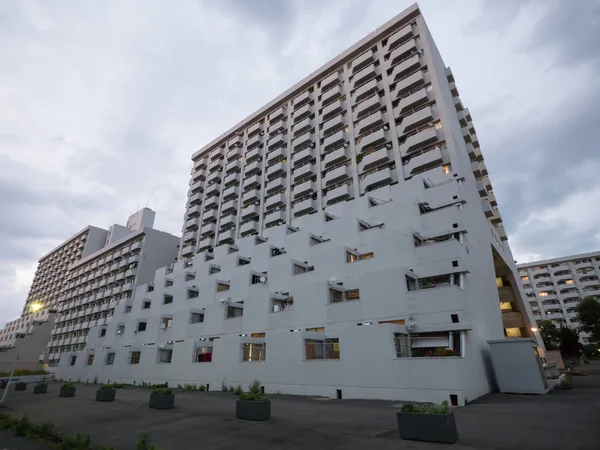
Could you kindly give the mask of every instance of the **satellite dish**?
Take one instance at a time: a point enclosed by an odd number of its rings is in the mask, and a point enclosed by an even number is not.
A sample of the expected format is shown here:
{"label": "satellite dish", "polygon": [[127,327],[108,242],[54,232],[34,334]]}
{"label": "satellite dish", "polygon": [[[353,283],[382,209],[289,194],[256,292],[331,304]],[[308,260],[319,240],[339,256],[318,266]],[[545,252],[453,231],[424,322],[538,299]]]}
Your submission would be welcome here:
{"label": "satellite dish", "polygon": [[166,344],[159,344],[159,348],[162,349],[164,349],[165,345]]}
{"label": "satellite dish", "polygon": [[266,277],[265,276],[261,276],[260,278],[260,282],[263,283],[267,282],[266,281]]}

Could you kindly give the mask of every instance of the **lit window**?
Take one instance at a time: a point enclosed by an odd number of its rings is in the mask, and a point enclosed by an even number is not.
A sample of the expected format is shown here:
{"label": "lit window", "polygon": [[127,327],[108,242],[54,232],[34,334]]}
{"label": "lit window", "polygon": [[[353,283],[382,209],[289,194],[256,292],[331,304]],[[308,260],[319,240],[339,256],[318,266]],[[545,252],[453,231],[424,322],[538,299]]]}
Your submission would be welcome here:
{"label": "lit window", "polygon": [[86,363],[86,365],[92,365],[93,363],[94,358],[94,354],[92,353],[91,352],[88,356]]}
{"label": "lit window", "polygon": [[525,281],[529,281],[529,277],[527,276],[525,276],[520,278],[522,279],[520,280]]}
{"label": "lit window", "polygon": [[442,127],[441,121],[437,121],[433,123],[435,124],[434,125],[435,129],[441,129]]}
{"label": "lit window", "polygon": [[538,295],[541,297],[545,297],[548,296],[548,292],[540,292]]}
{"label": "lit window", "polygon": [[565,284],[574,284],[574,280],[570,279],[571,280],[567,280],[566,279]]}
{"label": "lit window", "polygon": [[201,363],[202,362],[212,362],[212,358],[213,350],[212,343],[200,345],[199,343],[195,348],[194,354],[194,358],[193,362]]}
{"label": "lit window", "polygon": [[339,346],[339,338],[333,338],[329,339],[305,339],[305,354],[306,360],[320,360],[329,359],[338,360],[340,359]]}
{"label": "lit window", "polygon": [[129,353],[129,364],[139,364],[141,356],[141,351],[133,351]]}
{"label": "lit window", "polygon": [[219,282],[218,284],[217,282],[217,292],[219,292],[228,291],[230,288],[229,284]]}
{"label": "lit window", "polygon": [[242,346],[242,361],[249,362],[257,362],[264,361],[266,357],[266,343],[243,343]]}
{"label": "lit window", "polygon": [[447,164],[442,166],[442,169],[445,174],[448,174],[451,170],[451,165],[449,164]]}

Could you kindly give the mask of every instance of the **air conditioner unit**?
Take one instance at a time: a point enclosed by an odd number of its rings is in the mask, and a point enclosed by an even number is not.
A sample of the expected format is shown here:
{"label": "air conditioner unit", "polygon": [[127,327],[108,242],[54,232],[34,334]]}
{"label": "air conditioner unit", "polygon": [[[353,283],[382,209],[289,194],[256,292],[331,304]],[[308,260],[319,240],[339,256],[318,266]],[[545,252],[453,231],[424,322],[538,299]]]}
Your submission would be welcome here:
{"label": "air conditioner unit", "polygon": [[347,143],[346,141],[343,146],[345,148],[347,148],[349,145],[348,141]]}
{"label": "air conditioner unit", "polygon": [[166,329],[167,327],[168,326],[164,323],[161,323],[160,325],[160,329]]}
{"label": "air conditioner unit", "polygon": [[115,333],[120,334],[124,333],[123,332],[122,330],[119,330]]}

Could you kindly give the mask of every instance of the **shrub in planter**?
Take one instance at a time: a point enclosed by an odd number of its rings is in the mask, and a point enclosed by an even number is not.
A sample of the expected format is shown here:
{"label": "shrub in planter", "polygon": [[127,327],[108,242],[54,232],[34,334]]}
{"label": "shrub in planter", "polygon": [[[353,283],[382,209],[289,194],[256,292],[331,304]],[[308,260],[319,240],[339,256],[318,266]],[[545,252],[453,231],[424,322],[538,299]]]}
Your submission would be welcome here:
{"label": "shrub in planter", "polygon": [[34,394],[40,394],[45,393],[47,392],[48,384],[44,381],[42,381],[40,382],[34,386]]}
{"label": "shrub in planter", "polygon": [[174,395],[170,388],[154,388],[150,396],[149,407],[155,409],[169,409],[174,407]]}
{"label": "shrub in planter", "polygon": [[67,382],[62,385],[59,392],[59,397],[72,397],[75,395],[75,391],[76,389],[73,383],[69,382]]}
{"label": "shrub in planter", "polygon": [[447,400],[440,405],[420,405],[406,404],[402,406],[401,411],[397,413],[397,418],[399,431],[401,439],[412,440],[446,443],[452,444],[458,440],[458,434],[453,413],[450,409]]}
{"label": "shrub in planter", "polygon": [[19,382],[15,384],[15,391],[25,391],[27,387],[27,383],[23,382]]}
{"label": "shrub in planter", "polygon": [[110,385],[105,385],[103,386],[97,390],[95,400],[97,401],[106,402],[113,401],[115,400],[115,396],[116,390]]}
{"label": "shrub in planter", "polygon": [[250,385],[247,393],[242,393],[236,403],[236,418],[246,420],[262,421],[270,419],[270,415],[271,403],[263,392],[259,381],[255,380]]}

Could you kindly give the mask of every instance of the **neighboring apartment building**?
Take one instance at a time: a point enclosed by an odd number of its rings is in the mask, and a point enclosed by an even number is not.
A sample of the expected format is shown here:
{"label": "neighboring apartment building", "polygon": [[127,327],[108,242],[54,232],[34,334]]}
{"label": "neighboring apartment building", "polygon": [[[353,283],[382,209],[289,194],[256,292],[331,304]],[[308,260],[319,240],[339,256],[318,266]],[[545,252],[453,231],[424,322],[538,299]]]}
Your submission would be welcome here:
{"label": "neighboring apartment building", "polygon": [[[565,325],[575,328],[581,326],[576,320],[575,308],[580,300],[588,296],[600,299],[600,252],[593,252],[570,256],[536,261],[517,265],[525,294],[532,310],[535,318],[538,323],[543,320],[550,320],[558,326]],[[589,344],[589,335],[581,331],[580,336],[582,343]]]}
{"label": "neighboring apartment building", "polygon": [[59,378],[210,384],[210,390],[220,390],[222,382],[237,386],[259,378],[267,392],[369,398],[466,403],[494,389],[486,341],[507,336],[531,336],[532,317],[522,290],[469,111],[463,107],[451,70],[445,67],[417,5],[412,6],[194,154],[179,262],[157,271],[153,283],[136,288],[134,296],[114,306],[112,322],[92,328],[84,351],[67,353],[60,361]]}
{"label": "neighboring apartment building", "polygon": [[[31,320],[44,321],[51,315],[50,311],[56,308],[59,295],[66,284],[66,275],[70,266],[84,257],[96,251],[104,245],[109,230],[88,226],[74,235],[63,243],[40,258],[29,293],[24,306],[22,316],[6,324],[0,334],[0,348],[13,347],[17,339],[17,335],[23,333],[30,324]],[[43,306],[41,310],[35,313],[30,313],[30,308],[33,303]],[[44,345],[38,354],[44,351]]]}
{"label": "neighboring apartment building", "polygon": [[84,350],[90,327],[110,323],[115,307],[130,298],[138,285],[152,281],[157,269],[172,263],[176,260],[179,249],[179,237],[153,229],[155,212],[146,207],[129,217],[126,227],[116,224],[109,229],[104,246],[71,265],[58,301],[58,314],[48,347],[46,358],[52,367],[57,365],[62,352]]}

